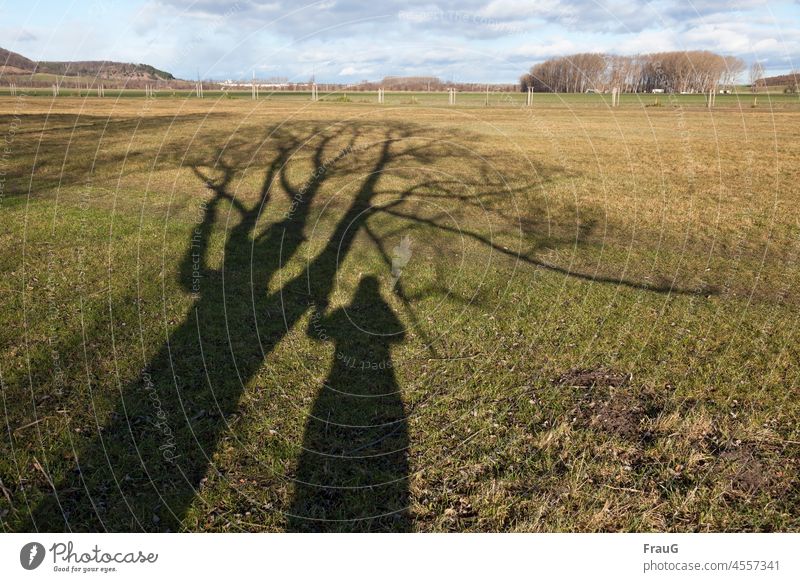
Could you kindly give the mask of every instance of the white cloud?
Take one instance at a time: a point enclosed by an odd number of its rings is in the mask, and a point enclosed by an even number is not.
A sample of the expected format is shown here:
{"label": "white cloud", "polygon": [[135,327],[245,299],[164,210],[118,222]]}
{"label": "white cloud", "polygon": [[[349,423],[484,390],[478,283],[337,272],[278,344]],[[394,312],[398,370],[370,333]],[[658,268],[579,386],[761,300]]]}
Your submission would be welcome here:
{"label": "white cloud", "polygon": [[585,47],[580,47],[570,40],[566,39],[559,39],[554,41],[529,42],[513,49],[508,52],[508,56],[514,58],[521,57],[533,60],[539,60],[548,58],[554,56],[564,55],[585,50]]}
{"label": "white cloud", "polygon": [[374,71],[370,67],[360,68],[353,66],[346,66],[340,70],[338,74],[341,76],[367,75],[371,75]]}
{"label": "white cloud", "polygon": [[[113,11],[75,22],[44,23],[25,14],[21,2],[4,12],[2,24],[15,33],[3,35],[5,47],[33,58],[109,58],[148,62],[182,77],[195,77],[199,68],[202,75],[227,79],[251,74],[254,67],[292,78],[306,78],[313,72],[319,78],[374,78],[396,74],[431,74],[478,81],[514,81],[529,65],[551,56],[593,51],[629,54],[685,49],[707,49],[737,55],[749,61],[757,57],[775,69],[794,67],[790,56],[800,54],[800,5],[788,0],[479,0],[320,0],[306,5],[280,0],[146,0],[134,8],[115,3]],[[20,37],[19,30],[28,32],[28,41]]]}
{"label": "white cloud", "polygon": [[534,2],[527,0],[491,0],[488,4],[476,12],[481,16],[506,20],[517,20],[528,18],[557,17],[555,18],[567,17],[576,13],[580,8],[578,4],[569,5],[556,0],[542,0]]}
{"label": "white cloud", "polygon": [[641,54],[679,50],[687,48],[678,44],[679,39],[673,30],[666,30],[648,29],[629,36],[621,40],[616,44],[612,44],[609,48],[609,52],[625,54]]}

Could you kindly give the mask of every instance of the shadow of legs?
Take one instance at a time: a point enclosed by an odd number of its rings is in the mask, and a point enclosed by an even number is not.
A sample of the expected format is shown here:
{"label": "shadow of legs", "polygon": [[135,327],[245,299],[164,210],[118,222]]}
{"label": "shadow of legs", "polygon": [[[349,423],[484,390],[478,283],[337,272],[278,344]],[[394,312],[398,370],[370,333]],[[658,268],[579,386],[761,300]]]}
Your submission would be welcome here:
{"label": "shadow of legs", "polygon": [[295,497],[290,511],[289,530],[319,532],[410,531],[410,521],[407,514],[408,496],[408,435],[405,411],[391,361],[390,345],[403,339],[402,327],[380,295],[377,279],[368,276],[361,281],[352,304],[324,318],[314,314],[309,331],[310,335],[336,341],[333,367],[312,408],[305,431],[303,446],[295,479]]}

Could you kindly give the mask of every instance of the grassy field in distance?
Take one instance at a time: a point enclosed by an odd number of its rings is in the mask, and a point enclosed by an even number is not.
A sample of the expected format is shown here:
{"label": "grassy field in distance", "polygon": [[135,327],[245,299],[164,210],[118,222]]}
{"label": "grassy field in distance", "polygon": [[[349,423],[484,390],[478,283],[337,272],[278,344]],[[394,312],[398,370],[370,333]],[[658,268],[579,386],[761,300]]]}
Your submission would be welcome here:
{"label": "grassy field in distance", "polygon": [[[715,110],[705,110],[703,95],[676,96],[623,95],[620,109],[606,108],[610,95],[534,95],[534,108],[523,109],[524,94],[494,94],[487,109],[481,93],[458,95],[458,107],[446,107],[446,94],[386,93],[387,105],[377,106],[374,94],[325,95],[315,104],[303,93],[234,97],[131,99],[48,97],[49,89],[22,98],[0,97],[0,130],[5,138],[0,196],[0,375],[5,426],[0,453],[0,524],[4,531],[64,530],[66,514],[74,531],[276,531],[308,529],[296,516],[310,511],[298,490],[335,466],[307,460],[308,439],[345,439],[334,430],[309,437],[308,419],[330,411],[319,390],[340,380],[341,367],[383,366],[391,400],[382,421],[399,427],[390,438],[404,459],[364,458],[408,512],[393,513],[363,489],[342,491],[360,522],[328,522],[330,529],[376,531],[797,531],[800,527],[798,359],[800,103],[797,96],[771,95],[719,95]],[[351,323],[385,329],[401,326],[406,332],[364,346],[346,335]],[[372,412],[367,397],[346,410],[354,425]]]}
{"label": "grassy field in distance", "polygon": [[[743,89],[735,94],[717,94],[715,108],[744,108],[765,107],[769,109],[783,108],[800,109],[800,95],[783,93],[780,89],[770,92],[763,91],[755,95]],[[675,94],[630,93],[620,95],[620,107],[706,107],[706,96],[702,94]],[[596,93],[533,93],[534,107],[595,107],[608,108],[611,104],[611,95]],[[385,106],[448,106],[448,97],[446,92],[385,91]],[[327,92],[319,89],[319,101],[325,102],[377,105],[377,92],[340,90]],[[285,102],[310,102],[311,93],[307,91],[269,91],[261,88],[258,100]],[[526,93],[489,92],[489,107],[520,107],[525,105]],[[223,91],[204,89],[204,100],[252,100],[250,89],[235,89]],[[486,92],[459,92],[456,107],[486,107]],[[116,89],[106,88],[104,99],[143,98],[146,92],[142,89]],[[182,90],[158,89],[155,99],[196,99],[194,91]],[[24,93],[32,97],[52,97],[51,87],[25,88],[18,84],[18,94]],[[78,89],[67,83],[60,89],[59,98],[80,97]],[[87,91],[84,87],[80,92],[80,96],[89,99],[97,99],[95,87]],[[9,87],[0,85],[0,95],[9,95]],[[91,78],[82,81],[94,82]]]}

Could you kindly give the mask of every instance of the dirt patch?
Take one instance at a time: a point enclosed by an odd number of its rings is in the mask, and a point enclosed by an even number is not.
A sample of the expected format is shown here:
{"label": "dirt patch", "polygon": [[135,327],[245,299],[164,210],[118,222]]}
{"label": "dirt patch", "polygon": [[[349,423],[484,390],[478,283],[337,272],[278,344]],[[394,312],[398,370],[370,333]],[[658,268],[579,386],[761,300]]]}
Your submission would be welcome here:
{"label": "dirt patch", "polygon": [[639,402],[618,394],[594,407],[593,414],[590,412],[586,422],[592,428],[617,435],[622,438],[638,440],[645,431],[643,426],[648,417],[644,406]]}
{"label": "dirt patch", "polygon": [[727,467],[732,489],[737,492],[749,494],[754,494],[766,490],[771,489],[780,482],[775,474],[759,457],[756,451],[751,446],[743,445],[739,447],[723,450],[718,457]]}
{"label": "dirt patch", "polygon": [[653,395],[646,393],[635,393],[631,386],[632,374],[604,368],[595,369],[573,369],[557,379],[556,383],[560,385],[584,389],[577,405],[572,412],[573,424],[583,428],[587,428],[617,436],[623,439],[647,443],[653,436],[649,429],[649,421],[657,416],[661,409],[656,403]]}
{"label": "dirt patch", "polygon": [[622,439],[647,444],[654,440],[655,436],[650,429],[650,421],[658,415],[661,409],[656,405],[652,396],[648,394],[635,394],[616,390],[605,399],[601,400],[595,400],[588,398],[577,407],[574,416],[574,423],[580,427],[592,429],[596,431],[614,435]]}

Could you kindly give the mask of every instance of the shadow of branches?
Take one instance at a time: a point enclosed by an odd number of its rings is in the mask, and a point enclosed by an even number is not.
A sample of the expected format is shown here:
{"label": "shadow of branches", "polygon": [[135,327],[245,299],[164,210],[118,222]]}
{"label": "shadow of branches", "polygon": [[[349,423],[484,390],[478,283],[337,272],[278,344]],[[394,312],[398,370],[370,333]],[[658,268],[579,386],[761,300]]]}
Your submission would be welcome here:
{"label": "shadow of branches", "polygon": [[[412,527],[406,513],[409,439],[401,393],[391,362],[390,345],[403,340],[402,325],[381,294],[379,282],[371,275],[361,278],[350,306],[379,327],[366,333],[340,310],[328,313],[340,268],[360,235],[370,240],[388,268],[392,265],[383,237],[369,223],[376,216],[391,216],[405,225],[394,234],[416,227],[460,234],[485,248],[533,265],[600,283],[621,284],[653,292],[678,291],[631,281],[607,279],[554,266],[499,244],[482,232],[452,226],[437,218],[416,215],[405,208],[411,199],[429,199],[482,208],[493,199],[512,196],[533,186],[524,184],[511,191],[485,165],[477,164],[466,197],[461,182],[435,175],[400,187],[387,177],[393,172],[414,172],[408,168],[430,168],[467,155],[450,141],[424,138],[425,128],[408,123],[335,123],[327,126],[296,122],[268,128],[263,136],[235,136],[222,146],[199,150],[186,163],[205,191],[201,204],[202,220],[192,232],[178,270],[183,289],[193,297],[193,305],[132,382],[120,382],[115,410],[98,422],[97,432],[80,443],[72,455],[73,470],[49,481],[49,489],[21,529],[55,531],[159,531],[180,529],[190,505],[205,503],[199,491],[204,478],[218,469],[213,458],[237,411],[244,390],[278,345],[305,318],[326,323],[336,353],[327,379],[312,405],[297,469],[289,477],[297,481],[294,501],[287,510],[289,530],[404,531]],[[335,215],[334,226],[306,262],[304,271],[282,278],[286,265],[300,260],[324,189],[335,179],[351,178],[345,193],[329,211]],[[252,200],[237,195],[243,172],[260,172],[258,195]],[[221,224],[226,224],[220,265],[211,260],[212,241]],[[387,364],[365,373],[360,367],[348,366],[342,352],[355,361],[379,361]],[[411,321],[416,315],[401,283],[395,291]],[[543,166],[539,175],[548,179],[560,170]],[[510,224],[508,233],[519,232],[519,224]],[[384,494],[376,493],[381,484],[389,484]],[[590,227],[578,233],[578,245]]]}

